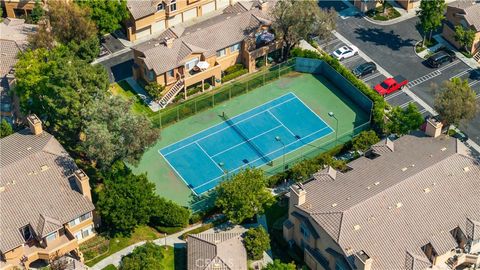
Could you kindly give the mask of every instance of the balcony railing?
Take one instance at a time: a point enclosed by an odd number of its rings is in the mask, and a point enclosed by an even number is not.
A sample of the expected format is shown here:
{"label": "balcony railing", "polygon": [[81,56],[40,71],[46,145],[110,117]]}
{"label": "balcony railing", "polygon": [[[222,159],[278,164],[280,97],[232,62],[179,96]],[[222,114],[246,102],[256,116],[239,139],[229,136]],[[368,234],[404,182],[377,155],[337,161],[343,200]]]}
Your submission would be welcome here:
{"label": "balcony railing", "polygon": [[249,51],[249,53],[250,57],[257,58],[263,56],[267,53],[277,50],[283,47],[283,41],[281,40],[275,40],[268,44],[259,48]]}
{"label": "balcony railing", "polygon": [[192,73],[186,72],[185,77],[185,85],[188,86],[199,82],[206,79],[210,78],[218,73],[219,75],[221,72],[221,66],[217,63],[214,64],[216,65],[208,67],[207,69]]}
{"label": "balcony railing", "polygon": [[78,248],[78,244],[77,239],[69,237],[65,234],[52,241],[48,243],[46,247],[42,247],[39,243],[35,241],[29,245],[25,245],[24,254],[28,261],[31,262],[40,259],[45,260],[49,260],[56,256],[60,256],[73,250]]}

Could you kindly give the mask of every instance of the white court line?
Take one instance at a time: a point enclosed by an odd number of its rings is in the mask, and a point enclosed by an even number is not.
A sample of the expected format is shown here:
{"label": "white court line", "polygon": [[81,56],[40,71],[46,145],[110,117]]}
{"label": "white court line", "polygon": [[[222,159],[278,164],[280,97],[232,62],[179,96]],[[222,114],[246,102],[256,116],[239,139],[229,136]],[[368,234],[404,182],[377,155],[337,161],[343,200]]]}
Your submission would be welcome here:
{"label": "white court line", "polygon": [[159,153],[167,163],[174,171],[180,178],[191,191],[197,196],[199,195],[194,189],[192,185],[185,180],[182,176],[176,169],[168,160],[167,158],[160,153],[160,151],[159,149]]}
{"label": "white court line", "polygon": [[[248,162],[248,163],[238,167],[235,169],[228,172],[232,173],[239,170],[240,169],[263,158],[264,157],[260,157],[260,158]],[[328,127],[325,127],[312,133],[306,136],[301,138],[301,139],[305,139],[309,137],[326,129]],[[211,180],[200,185],[194,188],[196,188],[197,189],[218,179],[222,177],[218,177],[216,178]],[[282,147],[267,154],[264,156],[268,156],[281,150],[285,147],[282,146]],[[296,140],[284,146],[287,147],[291,145],[300,141],[301,142],[300,140]],[[284,154],[286,155],[301,148],[302,147],[298,147]],[[320,138],[317,139],[319,139],[323,138],[329,135],[334,131],[330,132],[331,133],[326,134]],[[264,162],[263,164],[259,166],[261,166],[265,164]],[[305,143],[304,146],[306,145]]]}
{"label": "white court line", "polygon": [[463,71],[455,75],[450,77],[449,80],[450,80],[456,77],[460,77],[466,74],[472,70],[472,68],[470,68],[468,69]]}
{"label": "white court line", "polygon": [[281,121],[269,110],[266,111],[271,115],[271,116],[275,118],[275,120],[279,122],[281,126],[282,126],[291,134],[295,137],[297,136],[289,129],[289,128],[284,125],[282,121]]}
{"label": "white court line", "polygon": [[378,72],[374,74],[364,78],[363,79],[364,82],[368,81],[381,75],[383,75],[379,72]]}
{"label": "white court line", "polygon": [[223,174],[224,172],[224,171],[212,158],[198,143],[199,142],[195,142],[195,143],[205,154],[205,155],[209,157],[209,158]]}
{"label": "white court line", "polygon": [[298,100],[307,108],[319,119],[324,123],[331,129],[334,130],[334,129],[330,127],[326,121],[325,121],[318,115],[306,104],[299,98],[298,97],[295,93],[291,93],[296,97],[297,97]]}
{"label": "white court line", "polygon": [[[220,132],[227,129],[232,128],[229,126],[226,127],[221,129],[207,135],[201,138],[191,142],[167,153],[164,156],[169,155],[195,143],[196,142],[202,140]],[[287,100],[275,105],[268,108],[248,117],[241,120],[235,123],[235,125],[241,123],[258,115],[262,113],[263,113],[270,108],[274,108],[283,104],[291,101],[299,97],[294,96],[296,97]],[[213,126],[205,129],[182,140],[186,140],[197,135],[197,134],[220,125],[224,124],[224,122],[223,122]],[[250,110],[243,113],[232,118],[230,119],[232,120],[239,116],[240,116],[260,107],[270,102],[267,102]],[[174,143],[173,143],[168,146],[161,149],[160,151],[177,143],[178,143],[178,141]]]}
{"label": "white court line", "polygon": [[279,128],[283,126],[281,125],[279,125],[277,126],[259,134],[247,140],[244,140],[240,143],[228,148],[217,153],[211,156],[214,157],[215,157],[228,151],[239,146],[248,142],[263,135]]}

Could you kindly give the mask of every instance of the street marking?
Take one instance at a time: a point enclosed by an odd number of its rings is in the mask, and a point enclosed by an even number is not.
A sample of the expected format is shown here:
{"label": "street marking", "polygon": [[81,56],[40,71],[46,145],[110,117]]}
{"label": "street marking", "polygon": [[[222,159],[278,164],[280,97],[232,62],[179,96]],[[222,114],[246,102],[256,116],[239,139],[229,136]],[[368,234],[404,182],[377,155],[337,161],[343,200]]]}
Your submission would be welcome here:
{"label": "street marking", "polygon": [[409,88],[420,84],[429,80],[442,74],[441,71],[437,70],[436,70],[432,72],[414,80],[409,82],[407,85]]}
{"label": "street marking", "polygon": [[344,64],[351,62],[354,60],[356,60],[360,58],[362,58],[357,54],[345,60],[342,60],[341,63]]}
{"label": "street marking", "polygon": [[383,75],[379,72],[378,72],[374,73],[374,74],[364,78],[363,79],[364,82],[368,81],[381,75]]}
{"label": "street marking", "polygon": [[450,63],[445,66],[442,67],[437,70],[442,71],[443,71],[455,65],[460,62],[461,62],[461,61],[457,59],[457,60],[454,61]]}
{"label": "street marking", "polygon": [[475,80],[477,81],[473,81],[469,83],[470,88],[471,87],[479,83],[480,83],[480,80]]}
{"label": "street marking", "polygon": [[403,108],[407,107],[410,103],[415,103],[413,102],[415,101],[411,100],[407,102],[399,106],[399,107]]}
{"label": "street marking", "polygon": [[387,101],[404,93],[407,94],[403,91],[405,90],[402,90],[398,91],[395,93],[386,97],[385,100]]}
{"label": "street marking", "polygon": [[325,47],[330,45],[339,41],[342,42],[338,39],[336,38],[332,40],[325,43],[318,45],[321,47]]}
{"label": "street marking", "polygon": [[419,112],[422,114],[428,111],[424,108]]}
{"label": "street marking", "polygon": [[464,75],[471,71],[472,69],[470,68],[468,69],[463,71],[449,78],[449,80],[452,80],[454,78],[459,78]]}

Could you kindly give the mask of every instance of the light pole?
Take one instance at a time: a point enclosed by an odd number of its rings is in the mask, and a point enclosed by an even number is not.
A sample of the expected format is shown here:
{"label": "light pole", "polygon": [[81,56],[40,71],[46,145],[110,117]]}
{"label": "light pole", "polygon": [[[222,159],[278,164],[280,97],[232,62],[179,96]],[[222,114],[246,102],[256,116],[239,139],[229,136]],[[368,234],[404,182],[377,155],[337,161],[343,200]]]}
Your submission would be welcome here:
{"label": "light pole", "polygon": [[338,125],[339,121],[338,120],[333,112],[329,112],[328,115],[336,120],[336,125],[335,136],[336,134],[335,141],[335,147],[337,146],[338,138]]}
{"label": "light pole", "polygon": [[276,136],[275,139],[277,141],[281,143],[283,147],[283,166],[284,170],[286,169],[285,162],[285,145],[280,136]]}

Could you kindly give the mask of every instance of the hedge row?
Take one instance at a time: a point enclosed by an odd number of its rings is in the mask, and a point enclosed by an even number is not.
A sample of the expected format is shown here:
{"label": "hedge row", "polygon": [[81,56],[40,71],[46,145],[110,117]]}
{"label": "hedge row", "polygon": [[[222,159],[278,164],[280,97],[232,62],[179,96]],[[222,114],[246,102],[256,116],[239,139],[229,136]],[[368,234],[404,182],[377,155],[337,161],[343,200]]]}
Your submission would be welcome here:
{"label": "hedge row", "polygon": [[234,79],[238,77],[248,73],[248,69],[243,69],[236,71],[232,73],[228,74],[224,76],[223,75],[222,81],[223,83]]}
{"label": "hedge row", "polygon": [[236,64],[234,65],[229,67],[224,71],[225,73],[225,75],[231,74],[239,71],[244,69],[244,65],[242,64]]}
{"label": "hedge row", "polygon": [[318,59],[325,61],[350,82],[370,99],[374,102],[373,115],[373,124],[377,131],[382,131],[384,124],[384,115],[387,104],[382,96],[381,96],[375,91],[367,85],[361,80],[356,77],[345,67],[341,65],[339,61],[328,55],[323,55],[313,51],[296,48],[291,51],[292,57],[298,57]]}

